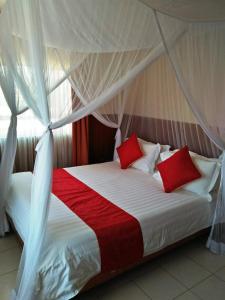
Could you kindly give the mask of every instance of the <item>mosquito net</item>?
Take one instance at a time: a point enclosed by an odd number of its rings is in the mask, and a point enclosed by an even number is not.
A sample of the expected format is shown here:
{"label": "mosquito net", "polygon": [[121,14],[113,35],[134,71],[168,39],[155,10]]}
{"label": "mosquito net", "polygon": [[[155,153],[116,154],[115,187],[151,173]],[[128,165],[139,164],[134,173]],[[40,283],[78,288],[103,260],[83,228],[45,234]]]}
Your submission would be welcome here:
{"label": "mosquito net", "polygon": [[[28,107],[40,121],[45,129],[36,149],[37,153],[32,184],[30,222],[29,233],[26,238],[16,288],[14,292],[14,299],[36,299],[34,284],[38,263],[45,237],[52,175],[53,130],[80,119],[90,113],[107,126],[118,128],[116,145],[120,143],[120,127],[124,138],[135,126],[139,135],[144,136],[149,127],[157,140],[158,123],[162,130],[162,137],[179,145],[195,143],[196,138],[191,137],[190,130],[193,126],[199,130],[199,125],[220,151],[225,149],[224,141],[223,117],[225,102],[224,78],[225,72],[225,22],[189,22],[170,17],[156,11],[137,0],[42,0],[24,1],[8,0],[1,14],[0,21],[0,59],[1,86],[12,114],[4,155],[1,163],[0,174],[7,174],[5,183],[0,185],[2,197],[0,201],[0,232],[3,236],[7,228],[4,216],[4,204],[7,199],[6,195],[16,149],[16,116]],[[223,159],[221,182],[214,222],[208,246],[216,252],[225,253],[224,227],[225,209],[224,161]],[[68,78],[76,97],[64,99],[64,108],[56,114],[52,108],[54,101],[53,92]],[[196,131],[200,147],[207,153],[201,138],[202,131]],[[58,69],[60,76],[54,77],[51,72]],[[214,156],[219,155],[219,151],[211,146]],[[18,89],[20,97],[16,97]]]}

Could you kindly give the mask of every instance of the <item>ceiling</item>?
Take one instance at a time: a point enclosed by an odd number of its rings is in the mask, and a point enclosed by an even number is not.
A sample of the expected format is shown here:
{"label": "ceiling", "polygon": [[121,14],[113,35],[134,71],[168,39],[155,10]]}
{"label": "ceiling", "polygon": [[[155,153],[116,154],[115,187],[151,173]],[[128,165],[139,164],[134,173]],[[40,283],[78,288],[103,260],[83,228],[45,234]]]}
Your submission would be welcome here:
{"label": "ceiling", "polygon": [[[138,0],[149,6],[167,14],[181,18],[189,20],[204,21],[225,20],[225,0]],[[0,0],[0,10],[6,1],[7,0]]]}
{"label": "ceiling", "polygon": [[225,20],[225,0],[139,0],[149,6],[167,14],[181,18],[189,20],[200,21],[214,21]]}

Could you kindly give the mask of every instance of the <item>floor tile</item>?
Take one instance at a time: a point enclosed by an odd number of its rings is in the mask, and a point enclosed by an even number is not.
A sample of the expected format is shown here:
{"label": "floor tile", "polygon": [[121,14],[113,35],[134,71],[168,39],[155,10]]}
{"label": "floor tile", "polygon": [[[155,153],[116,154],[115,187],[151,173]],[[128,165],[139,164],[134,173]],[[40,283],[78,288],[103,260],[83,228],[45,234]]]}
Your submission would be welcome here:
{"label": "floor tile", "polygon": [[[225,300],[225,257],[216,255],[207,250],[204,245],[206,241],[200,240],[196,240],[157,259],[142,265],[110,281],[76,297],[77,300],[172,300]],[[0,240],[0,300],[8,300],[10,291],[15,285],[16,274],[21,254],[21,248],[19,248],[15,236],[11,234],[5,238]]]}
{"label": "floor tile", "polygon": [[199,300],[200,298],[195,295],[190,291],[187,292],[183,294],[184,295],[179,296],[176,298],[174,299],[177,300]]}
{"label": "floor tile", "polygon": [[21,249],[17,247],[18,248],[13,248],[6,251],[0,253],[0,275],[2,275],[11,271],[13,271],[17,269],[18,267],[21,255]]}
{"label": "floor tile", "polygon": [[225,267],[222,267],[224,268],[219,269],[215,274],[217,277],[224,281],[225,281]]}
{"label": "floor tile", "polygon": [[82,293],[70,299],[71,300],[99,300],[99,296],[97,292],[101,289],[101,285],[99,286],[98,286]]}
{"label": "floor tile", "polygon": [[141,289],[143,289],[150,298],[154,300],[170,300],[181,294],[183,294],[186,290],[186,288],[182,285],[168,273],[161,268],[158,268],[141,275],[134,280]]}
{"label": "floor tile", "polygon": [[205,280],[201,283],[192,289],[191,291],[202,299],[207,300],[224,300],[225,298],[225,282],[224,282],[216,277],[217,276],[212,275],[211,277]]}
{"label": "floor tile", "polygon": [[10,294],[12,289],[15,288],[16,279],[17,271],[14,271],[0,276],[0,290],[1,300],[9,300]]}
{"label": "floor tile", "polygon": [[176,255],[176,252],[174,256],[174,254],[167,255],[161,260],[162,268],[164,269],[168,272],[179,281],[187,287],[190,288],[200,282],[204,279],[210,276],[211,273],[210,273],[202,267],[187,257],[186,257],[182,255]]}
{"label": "floor tile", "polygon": [[125,274],[126,277],[132,280],[134,280],[138,277],[151,271],[151,272],[155,269],[159,267],[160,267],[160,261],[159,259],[155,259],[157,260],[150,261],[143,264],[132,269]]}
{"label": "floor tile", "polygon": [[0,238],[0,252],[13,248],[18,247],[19,245],[17,240],[15,234],[10,234],[12,233],[8,234],[4,237]]}
{"label": "floor tile", "polygon": [[143,300],[149,300],[149,297],[138,287],[132,282],[128,282],[128,283],[121,285],[116,288],[110,290],[99,297],[99,300]]}
{"label": "floor tile", "polygon": [[131,282],[129,278],[129,277],[126,276],[126,272],[124,275],[121,275],[112,279],[108,281],[103,284],[100,285],[95,288],[94,289],[94,293],[99,297],[109,293],[114,290],[116,290],[120,288],[120,287],[125,285]]}
{"label": "floor tile", "polygon": [[217,255],[208,250],[206,247],[199,247],[192,250],[193,251],[190,250],[187,254],[188,258],[189,257],[197,263],[204,267],[205,268],[209,271],[214,273],[215,272],[219,269],[225,266],[225,256],[223,256]]}
{"label": "floor tile", "polygon": [[92,290],[91,291],[84,293],[73,298],[70,300],[97,300],[99,299]]}
{"label": "floor tile", "polygon": [[180,247],[178,247],[178,248],[174,250],[183,255],[187,255],[187,257],[190,252],[193,252],[194,249],[205,248],[206,242],[206,238],[202,239],[203,238],[197,238],[193,240],[187,243],[186,243]]}

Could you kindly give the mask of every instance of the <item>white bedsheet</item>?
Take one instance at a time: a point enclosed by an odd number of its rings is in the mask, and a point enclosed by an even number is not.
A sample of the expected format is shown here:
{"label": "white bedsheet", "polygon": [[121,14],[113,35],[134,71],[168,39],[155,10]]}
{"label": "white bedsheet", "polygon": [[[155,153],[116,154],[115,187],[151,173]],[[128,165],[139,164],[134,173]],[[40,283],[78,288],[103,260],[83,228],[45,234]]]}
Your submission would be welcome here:
{"label": "white bedsheet", "polygon": [[[142,231],[144,243],[144,256],[153,253],[210,225],[214,205],[198,195],[185,191],[177,191],[169,194],[163,192],[161,186],[152,176],[132,168],[125,170],[120,169],[118,162],[111,162],[102,164],[70,168],[65,169],[70,173],[106,198],[135,217],[139,221]],[[40,299],[53,299],[64,300],[69,299],[76,295],[87,282],[91,278],[100,272],[100,251],[94,231],[72,212],[56,197],[52,194],[51,201],[46,244],[40,264],[36,286]],[[16,228],[23,239],[27,235],[29,215],[30,188],[32,177],[30,172],[14,174],[7,204],[7,212],[13,220]]]}

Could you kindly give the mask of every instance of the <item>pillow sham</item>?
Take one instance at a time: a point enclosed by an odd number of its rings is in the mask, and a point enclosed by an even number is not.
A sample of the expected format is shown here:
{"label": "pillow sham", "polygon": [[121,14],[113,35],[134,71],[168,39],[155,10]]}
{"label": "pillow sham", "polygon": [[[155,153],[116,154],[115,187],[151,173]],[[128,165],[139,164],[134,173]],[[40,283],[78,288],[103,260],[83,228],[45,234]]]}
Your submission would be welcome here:
{"label": "pillow sham", "polygon": [[[171,147],[170,145],[162,145],[158,143],[160,146],[160,152],[162,152],[169,151]],[[140,138],[138,138],[138,140],[141,144],[145,144],[143,143],[151,145],[156,145],[155,143],[144,140]]]}
{"label": "pillow sham", "polygon": [[165,192],[171,192],[176,189],[184,185],[185,184],[190,182],[201,177],[201,174],[194,164],[189,153],[189,148],[186,146],[181,149],[172,155],[168,158],[161,162],[156,166],[161,176]]}
{"label": "pillow sham", "polygon": [[150,173],[153,174],[155,169],[155,165],[160,153],[160,144],[153,144],[141,143],[141,145],[140,146],[143,153],[144,154],[142,158],[139,159],[132,164],[132,168],[133,167],[142,171],[146,173]]}
{"label": "pillow sham", "polygon": [[135,133],[134,133],[116,149],[118,154],[122,170],[127,168],[135,161],[143,156],[137,137]]}
{"label": "pillow sham", "polygon": [[[209,201],[213,200],[212,199],[210,192],[214,189],[220,173],[221,165],[221,161],[218,159],[212,158],[208,158],[200,155],[193,152],[189,151],[191,157],[195,165],[198,169],[202,175],[201,178],[197,179],[194,181],[190,183],[186,184],[181,187],[183,189],[197,194],[208,198]],[[172,156],[178,150],[173,150],[175,151],[168,151],[160,154],[160,157],[162,161],[164,161],[168,158]],[[160,172],[155,172],[153,176],[155,179],[162,183],[162,179],[159,173]]]}

